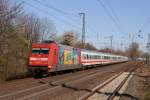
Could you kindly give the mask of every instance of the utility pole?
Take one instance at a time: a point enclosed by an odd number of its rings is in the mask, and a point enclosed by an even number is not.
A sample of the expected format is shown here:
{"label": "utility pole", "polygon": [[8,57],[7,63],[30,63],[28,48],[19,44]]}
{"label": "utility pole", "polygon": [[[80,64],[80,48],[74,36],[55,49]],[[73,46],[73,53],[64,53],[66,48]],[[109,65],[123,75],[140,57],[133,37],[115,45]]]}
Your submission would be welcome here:
{"label": "utility pole", "polygon": [[79,14],[82,18],[82,48],[84,48],[85,40],[85,13],[79,13]]}
{"label": "utility pole", "polygon": [[110,46],[111,52],[113,47],[112,41],[113,43],[113,35],[110,36],[104,37],[106,38],[110,38]]}
{"label": "utility pole", "polygon": [[131,41],[131,45],[134,41],[135,36],[134,33],[131,33],[130,35]]}
{"label": "utility pole", "polygon": [[113,47],[112,43],[113,39],[113,35],[111,35],[110,37],[109,35],[110,41],[110,45],[111,51]]}
{"label": "utility pole", "polygon": [[134,33],[132,36],[132,44],[134,41]]}
{"label": "utility pole", "polygon": [[123,43],[121,41],[120,45],[121,47],[121,51],[123,51]]}
{"label": "utility pole", "polygon": [[112,48],[114,47],[112,47],[113,35],[110,36],[111,48],[111,52],[112,50]]}

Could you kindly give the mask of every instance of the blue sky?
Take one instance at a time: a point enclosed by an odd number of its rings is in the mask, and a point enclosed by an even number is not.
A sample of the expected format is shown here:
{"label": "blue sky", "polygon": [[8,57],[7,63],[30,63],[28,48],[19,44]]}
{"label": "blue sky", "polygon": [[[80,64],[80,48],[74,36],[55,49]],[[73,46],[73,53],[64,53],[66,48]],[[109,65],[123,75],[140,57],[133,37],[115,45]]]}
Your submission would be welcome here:
{"label": "blue sky", "polygon": [[[80,12],[85,12],[86,14],[86,42],[90,42],[96,46],[98,48],[102,48],[106,46],[110,46],[110,40],[107,36],[113,35],[113,47],[116,49],[121,49],[121,45],[119,44],[123,43],[123,49],[127,48],[132,39],[132,38],[134,34],[134,41],[138,42],[140,44],[140,48],[144,51],[146,50],[147,36],[149,32],[150,34],[150,0],[100,0],[108,10],[111,14],[117,23],[116,25],[106,11],[106,9],[97,1],[99,0],[37,0],[41,2],[42,3],[39,3],[35,0],[23,0],[25,1],[24,5],[26,13],[27,12],[34,13],[39,16],[42,17],[46,17],[53,21],[55,25],[57,30],[57,34],[61,34],[65,31],[69,31],[71,30],[77,32],[81,37],[81,17],[77,14]],[[64,14],[49,8],[43,5],[45,5],[53,7],[60,9],[65,12],[68,14]],[[33,5],[39,9],[37,9],[30,6]],[[115,13],[112,13],[110,8],[112,8],[114,12]],[[120,27],[120,31],[117,27],[117,25]],[[138,34],[140,34],[141,38],[138,37]],[[115,14],[118,18],[117,18],[113,15]],[[140,33],[139,30],[142,29]]]}

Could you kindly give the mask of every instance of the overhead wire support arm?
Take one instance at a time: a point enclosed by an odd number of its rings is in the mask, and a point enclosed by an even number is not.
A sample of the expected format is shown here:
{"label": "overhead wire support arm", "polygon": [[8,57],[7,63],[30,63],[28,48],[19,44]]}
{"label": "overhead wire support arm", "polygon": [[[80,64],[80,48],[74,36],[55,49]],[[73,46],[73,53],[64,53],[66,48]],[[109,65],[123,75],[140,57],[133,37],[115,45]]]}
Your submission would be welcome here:
{"label": "overhead wire support arm", "polygon": [[[109,6],[109,9],[105,6],[104,2],[102,2],[102,0],[97,0],[99,4],[102,6],[107,14],[113,22],[117,29],[122,33],[125,33],[122,30],[120,24],[119,24],[120,23],[119,18],[116,16],[116,14],[114,13],[114,10]],[[111,12],[108,10],[111,9]],[[112,13],[111,13],[112,12]]]}

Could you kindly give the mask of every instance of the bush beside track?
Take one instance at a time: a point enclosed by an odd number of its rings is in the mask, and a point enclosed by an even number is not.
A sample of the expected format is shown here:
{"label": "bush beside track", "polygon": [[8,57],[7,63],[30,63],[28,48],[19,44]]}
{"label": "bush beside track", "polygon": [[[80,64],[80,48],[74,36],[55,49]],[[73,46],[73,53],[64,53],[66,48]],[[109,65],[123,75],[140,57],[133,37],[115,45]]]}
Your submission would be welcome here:
{"label": "bush beside track", "polygon": [[13,35],[17,37],[18,38],[14,39],[12,38],[4,42],[6,43],[1,46],[3,46],[3,50],[6,51],[7,49],[7,54],[4,54],[6,53],[0,55],[0,64],[1,68],[0,73],[0,80],[2,81],[15,79],[20,78],[27,77],[28,75],[27,67],[26,62],[27,57],[28,53],[28,43],[22,38],[18,36],[15,35],[15,34]]}

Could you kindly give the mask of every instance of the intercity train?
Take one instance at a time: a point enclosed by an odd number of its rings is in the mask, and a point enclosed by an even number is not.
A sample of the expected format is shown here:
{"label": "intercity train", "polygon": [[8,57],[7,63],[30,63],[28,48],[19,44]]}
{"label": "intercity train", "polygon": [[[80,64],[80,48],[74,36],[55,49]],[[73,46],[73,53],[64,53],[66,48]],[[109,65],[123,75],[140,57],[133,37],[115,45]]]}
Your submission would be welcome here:
{"label": "intercity train", "polygon": [[109,53],[105,53],[97,51],[91,50],[82,49],[60,44],[57,43],[52,41],[47,42],[34,44],[32,44],[29,56],[28,63],[28,69],[31,73],[36,74],[40,74],[44,73],[45,74],[50,72],[54,72],[66,70],[70,70],[83,68],[90,67],[94,67],[97,65],[101,65],[112,64],[117,63],[124,62],[128,61],[128,57],[117,55]]}

